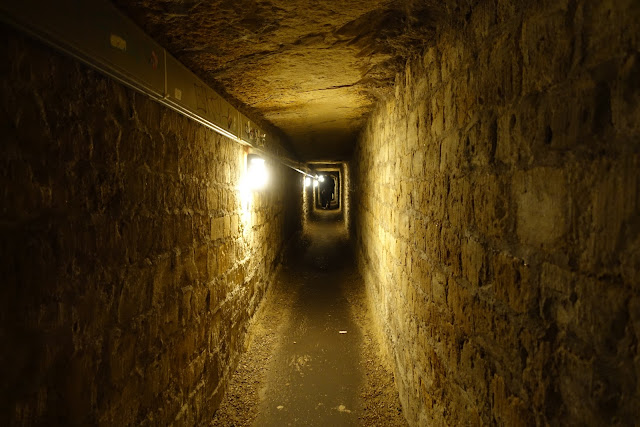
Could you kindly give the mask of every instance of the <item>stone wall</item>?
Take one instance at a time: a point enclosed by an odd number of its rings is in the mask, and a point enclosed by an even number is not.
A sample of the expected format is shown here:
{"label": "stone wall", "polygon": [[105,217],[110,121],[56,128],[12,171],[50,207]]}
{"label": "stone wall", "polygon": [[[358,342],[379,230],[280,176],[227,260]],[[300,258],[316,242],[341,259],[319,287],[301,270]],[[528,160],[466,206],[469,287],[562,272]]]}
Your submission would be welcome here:
{"label": "stone wall", "polygon": [[285,240],[300,226],[299,174],[272,163],[272,186],[243,206],[237,187],[244,168],[244,148],[75,62],[2,26],[0,121],[3,137],[0,146],[0,251],[1,300],[0,425],[197,425],[209,419],[217,407],[243,346],[246,328],[274,276]]}
{"label": "stone wall", "polygon": [[409,62],[396,80],[395,97],[379,105],[360,136],[353,171],[359,265],[395,365],[396,379],[406,416],[412,425],[633,425],[640,414],[640,360],[637,347],[640,336],[640,44],[640,3],[633,1],[541,1],[525,9],[505,0],[483,1],[466,18],[465,26],[445,33],[422,56]]}
{"label": "stone wall", "polygon": [[303,234],[308,234],[308,228],[314,208],[314,197],[313,180],[311,180],[311,184],[307,187],[304,186],[304,182],[303,180],[302,197],[302,206],[303,204],[302,219],[303,217],[302,224]]}
{"label": "stone wall", "polygon": [[352,195],[351,193],[352,189],[351,182],[350,166],[348,162],[343,162],[340,166],[341,187],[340,192],[340,204],[342,211],[342,217],[348,234],[352,235],[352,222],[353,218],[351,204]]}

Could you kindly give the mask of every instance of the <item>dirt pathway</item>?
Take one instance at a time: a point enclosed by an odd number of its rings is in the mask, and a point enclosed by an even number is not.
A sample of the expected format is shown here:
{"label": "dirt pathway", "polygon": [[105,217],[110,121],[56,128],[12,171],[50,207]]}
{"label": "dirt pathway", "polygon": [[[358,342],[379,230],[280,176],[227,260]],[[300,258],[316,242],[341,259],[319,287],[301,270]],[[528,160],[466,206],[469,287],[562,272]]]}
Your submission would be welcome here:
{"label": "dirt pathway", "polygon": [[372,322],[366,307],[363,284],[355,269],[348,239],[337,212],[318,212],[317,219],[309,225],[307,234],[295,246],[250,330],[250,343],[230,384],[229,389],[211,425],[228,426],[349,426],[353,425],[380,426],[405,426],[391,372],[371,332]]}

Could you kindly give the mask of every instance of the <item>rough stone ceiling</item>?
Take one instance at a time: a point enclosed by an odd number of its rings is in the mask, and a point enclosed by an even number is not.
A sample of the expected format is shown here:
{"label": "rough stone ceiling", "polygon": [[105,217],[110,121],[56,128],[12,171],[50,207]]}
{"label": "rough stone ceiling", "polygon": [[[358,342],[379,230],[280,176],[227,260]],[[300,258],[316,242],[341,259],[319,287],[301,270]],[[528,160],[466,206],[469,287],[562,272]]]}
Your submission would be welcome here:
{"label": "rough stone ceiling", "polygon": [[115,4],[187,66],[216,89],[248,107],[245,111],[266,120],[281,129],[289,138],[293,148],[302,160],[327,159],[344,159],[350,156],[356,136],[377,99],[389,91],[398,68],[405,58],[431,41],[438,27],[455,7],[443,1],[408,0],[114,0]]}

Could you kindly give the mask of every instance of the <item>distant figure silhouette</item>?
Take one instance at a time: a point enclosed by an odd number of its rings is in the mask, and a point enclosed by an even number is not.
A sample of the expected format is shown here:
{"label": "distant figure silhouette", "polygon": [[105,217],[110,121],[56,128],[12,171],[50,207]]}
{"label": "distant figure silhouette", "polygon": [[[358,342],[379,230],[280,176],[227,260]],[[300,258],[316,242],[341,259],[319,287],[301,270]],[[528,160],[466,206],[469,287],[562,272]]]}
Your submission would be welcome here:
{"label": "distant figure silhouette", "polygon": [[333,178],[330,178],[326,181],[328,181],[327,190],[327,209],[331,208],[330,207],[331,202],[334,197],[335,182],[334,182]]}
{"label": "distant figure silhouette", "polygon": [[330,209],[331,200],[333,199],[334,195],[335,185],[334,180],[330,177],[326,177],[324,182],[320,183],[320,193],[321,205],[323,209]]}
{"label": "distant figure silhouette", "polygon": [[323,182],[320,185],[320,203],[322,208],[325,209],[326,201],[326,189]]}

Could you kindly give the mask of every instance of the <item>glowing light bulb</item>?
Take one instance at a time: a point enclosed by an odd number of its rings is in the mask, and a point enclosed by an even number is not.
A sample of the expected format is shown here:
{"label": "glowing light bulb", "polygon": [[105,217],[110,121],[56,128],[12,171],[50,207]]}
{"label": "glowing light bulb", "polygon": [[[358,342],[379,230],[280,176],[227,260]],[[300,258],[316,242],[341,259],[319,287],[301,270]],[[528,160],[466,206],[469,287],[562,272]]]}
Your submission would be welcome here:
{"label": "glowing light bulb", "polygon": [[310,186],[311,184],[311,178],[309,177],[305,177],[304,180],[304,186],[305,188]]}
{"label": "glowing light bulb", "polygon": [[247,183],[250,189],[255,190],[259,190],[265,188],[267,184],[269,179],[269,175],[263,158],[255,157],[250,160],[247,172]]}

